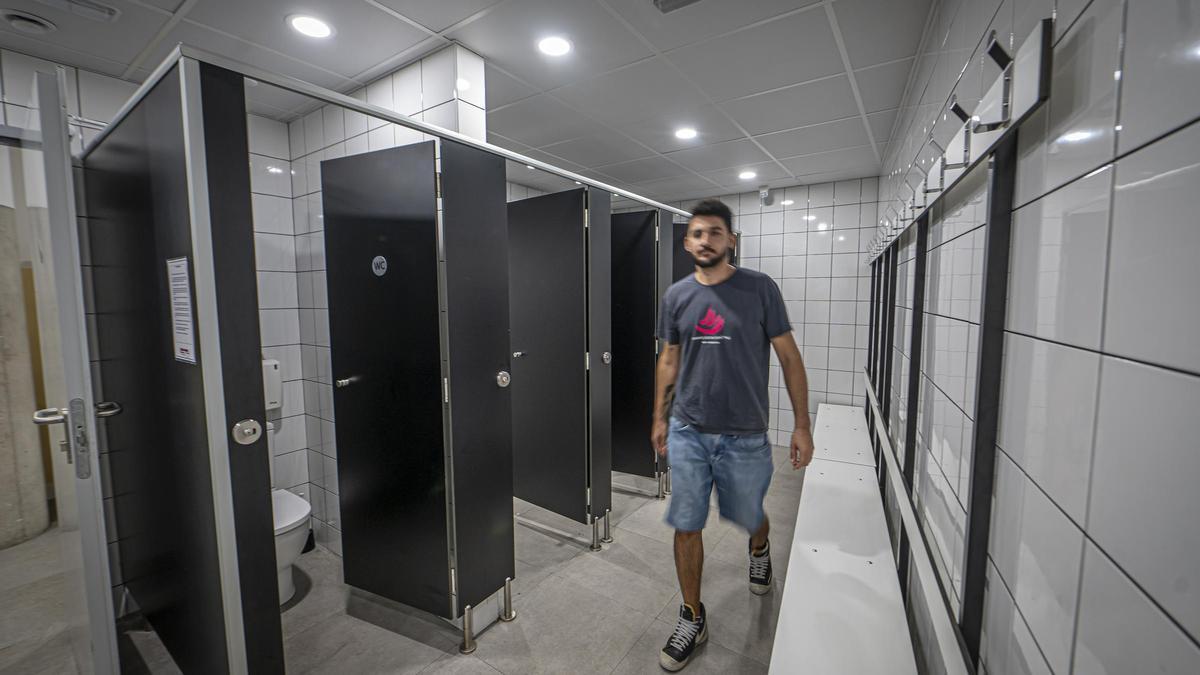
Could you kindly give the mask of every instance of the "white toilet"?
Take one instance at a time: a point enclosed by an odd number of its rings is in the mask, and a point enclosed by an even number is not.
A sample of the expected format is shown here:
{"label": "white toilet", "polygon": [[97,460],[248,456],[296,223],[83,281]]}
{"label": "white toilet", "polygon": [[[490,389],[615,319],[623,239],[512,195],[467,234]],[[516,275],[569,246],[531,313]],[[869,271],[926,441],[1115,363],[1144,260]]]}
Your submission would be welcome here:
{"label": "white toilet", "polygon": [[267,426],[268,444],[270,455],[272,498],[276,560],[277,566],[279,596],[281,605],[290,600],[295,592],[292,566],[299,557],[308,537],[311,506],[305,499],[287,490],[275,488],[274,463],[274,423],[268,421]]}

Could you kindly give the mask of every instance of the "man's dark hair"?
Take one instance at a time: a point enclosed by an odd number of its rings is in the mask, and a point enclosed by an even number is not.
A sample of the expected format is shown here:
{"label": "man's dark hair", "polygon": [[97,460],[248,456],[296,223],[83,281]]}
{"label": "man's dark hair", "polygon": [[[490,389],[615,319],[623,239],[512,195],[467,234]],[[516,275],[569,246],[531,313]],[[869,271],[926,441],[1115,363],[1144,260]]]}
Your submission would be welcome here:
{"label": "man's dark hair", "polygon": [[692,216],[715,216],[721,218],[726,225],[728,230],[732,233],[732,219],[733,215],[729,207],[724,203],[718,199],[706,199],[696,204],[692,210]]}

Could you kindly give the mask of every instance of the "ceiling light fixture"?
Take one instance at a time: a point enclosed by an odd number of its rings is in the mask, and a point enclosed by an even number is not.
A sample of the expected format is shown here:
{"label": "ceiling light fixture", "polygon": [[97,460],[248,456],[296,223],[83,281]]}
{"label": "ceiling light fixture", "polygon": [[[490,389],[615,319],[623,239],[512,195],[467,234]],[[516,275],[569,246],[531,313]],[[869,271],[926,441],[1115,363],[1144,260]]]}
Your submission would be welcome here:
{"label": "ceiling light fixture", "polygon": [[739,173],[738,177],[743,180],[751,180],[757,177],[757,172],[746,170]]}
{"label": "ceiling light fixture", "polygon": [[676,130],[675,133],[676,138],[683,140],[688,140],[696,138],[697,134],[696,128],[688,127],[681,127]]}
{"label": "ceiling light fixture", "polygon": [[55,31],[57,27],[52,21],[30,13],[11,9],[3,10],[2,17],[14,30],[31,35],[44,35]]}
{"label": "ceiling light fixture", "polygon": [[308,37],[317,38],[327,38],[333,34],[333,29],[329,24],[315,17],[304,15],[290,15],[287,20],[292,29]]}
{"label": "ceiling light fixture", "polygon": [[788,199],[781,201],[781,205],[785,206],[789,206],[795,204],[794,200]]}
{"label": "ceiling light fixture", "polygon": [[543,53],[547,55],[556,57],[565,55],[571,51],[572,47],[571,43],[565,38],[557,36],[552,36],[541,39],[538,43],[538,49]]}

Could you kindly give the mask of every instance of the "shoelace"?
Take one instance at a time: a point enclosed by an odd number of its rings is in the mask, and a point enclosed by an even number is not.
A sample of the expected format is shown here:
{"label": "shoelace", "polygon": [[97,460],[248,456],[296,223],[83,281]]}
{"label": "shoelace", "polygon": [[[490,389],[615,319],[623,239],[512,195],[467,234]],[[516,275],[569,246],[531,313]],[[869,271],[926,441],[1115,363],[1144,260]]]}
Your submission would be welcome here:
{"label": "shoelace", "polygon": [[674,633],[670,639],[669,644],[682,652],[687,646],[696,636],[700,629],[700,621],[688,621],[681,616],[677,623]]}
{"label": "shoelace", "polygon": [[751,555],[750,560],[750,573],[752,578],[761,578],[765,579],[768,573],[769,561],[769,555],[764,555],[759,557]]}

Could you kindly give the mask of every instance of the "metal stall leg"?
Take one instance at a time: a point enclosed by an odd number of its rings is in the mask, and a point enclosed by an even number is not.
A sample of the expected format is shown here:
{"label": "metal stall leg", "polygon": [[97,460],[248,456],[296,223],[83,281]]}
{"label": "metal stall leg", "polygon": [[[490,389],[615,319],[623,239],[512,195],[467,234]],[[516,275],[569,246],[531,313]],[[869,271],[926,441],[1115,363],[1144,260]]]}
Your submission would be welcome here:
{"label": "metal stall leg", "polygon": [[657,499],[665,499],[666,495],[665,481],[666,477],[666,472],[656,472],[657,484]]}
{"label": "metal stall leg", "polygon": [[664,492],[666,496],[671,494],[671,470],[669,467],[665,473],[665,488]]}
{"label": "metal stall leg", "polygon": [[512,594],[512,578],[510,577],[505,580],[503,595],[503,609],[499,618],[501,621],[508,622],[515,620],[517,613],[513,607]]}
{"label": "metal stall leg", "polygon": [[611,514],[611,509],[607,509],[603,518],[604,527],[603,530],[603,537],[601,538],[601,542],[606,543],[612,543],[613,539],[610,526]]}
{"label": "metal stall leg", "polygon": [[592,519],[592,539],[590,549],[593,552],[602,550],[600,539],[599,528],[600,518],[593,516]]}
{"label": "metal stall leg", "polygon": [[468,605],[464,608],[462,629],[463,633],[463,641],[459,648],[460,653],[465,654],[473,653],[476,649],[476,643],[473,631],[473,611],[472,606]]}

